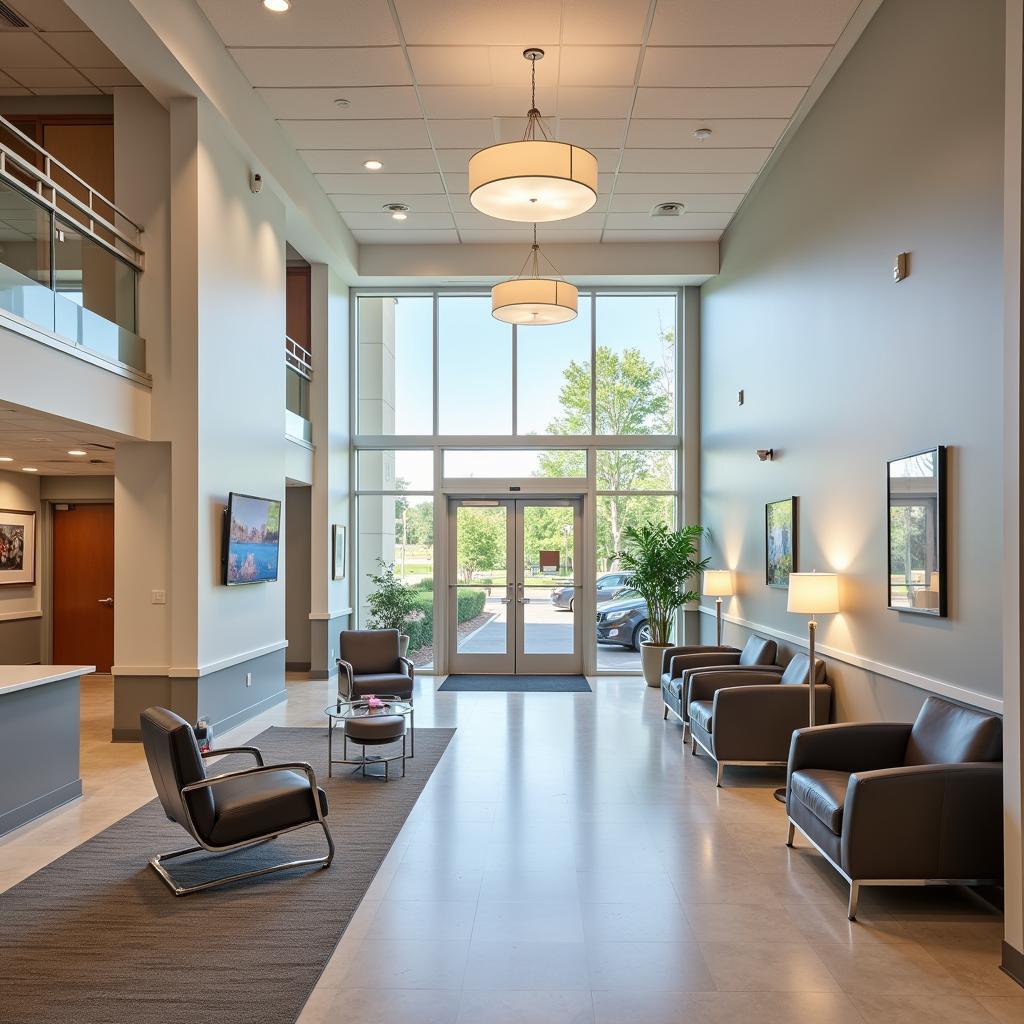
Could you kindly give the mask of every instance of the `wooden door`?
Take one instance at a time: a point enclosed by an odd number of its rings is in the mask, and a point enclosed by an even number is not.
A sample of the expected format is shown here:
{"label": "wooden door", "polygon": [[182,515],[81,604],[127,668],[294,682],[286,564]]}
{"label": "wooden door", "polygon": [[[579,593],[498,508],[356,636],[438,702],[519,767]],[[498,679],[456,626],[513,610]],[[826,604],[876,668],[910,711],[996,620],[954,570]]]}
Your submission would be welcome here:
{"label": "wooden door", "polygon": [[113,658],[114,622],[114,520],[112,504],[80,504],[53,511],[53,661],[57,664],[95,664],[97,672],[110,673]]}

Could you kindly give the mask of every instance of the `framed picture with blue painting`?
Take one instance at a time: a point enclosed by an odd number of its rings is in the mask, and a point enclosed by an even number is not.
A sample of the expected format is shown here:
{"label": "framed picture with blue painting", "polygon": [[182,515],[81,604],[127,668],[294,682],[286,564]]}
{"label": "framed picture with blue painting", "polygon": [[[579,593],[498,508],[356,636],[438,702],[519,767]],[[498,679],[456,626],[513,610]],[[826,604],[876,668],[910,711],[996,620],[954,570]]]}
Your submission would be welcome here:
{"label": "framed picture with blue painting", "polygon": [[766,584],[771,587],[788,588],[790,573],[798,571],[798,499],[795,496],[766,503]]}

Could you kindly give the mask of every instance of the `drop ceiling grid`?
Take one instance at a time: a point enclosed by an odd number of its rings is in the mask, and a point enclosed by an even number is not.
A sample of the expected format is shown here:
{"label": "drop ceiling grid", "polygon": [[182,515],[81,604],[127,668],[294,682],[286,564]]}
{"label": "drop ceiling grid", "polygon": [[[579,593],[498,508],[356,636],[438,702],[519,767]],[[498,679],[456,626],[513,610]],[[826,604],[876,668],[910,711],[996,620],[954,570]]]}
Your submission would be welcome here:
{"label": "drop ceiling grid", "polygon": [[[276,117],[359,241],[418,242],[520,240],[523,226],[497,221],[484,225],[468,203],[467,162],[477,148],[521,137],[529,94],[529,68],[520,56],[525,45],[541,45],[547,54],[538,67],[538,102],[556,136],[593,150],[600,166],[600,201],[587,219],[542,227],[542,242],[589,238],[598,230],[602,241],[718,238],[767,162],[861,0],[793,0],[768,6],[761,0],[516,0],[304,0],[285,16],[242,15],[233,0],[198,0],[239,66]],[[394,225],[382,208],[387,202],[407,202],[412,210],[409,221]],[[652,219],[651,209],[662,202],[683,203],[682,217]],[[366,172],[361,165],[371,157],[384,161],[384,172]],[[702,125],[713,129],[712,139],[702,145],[692,135]],[[353,101],[347,110],[334,105],[340,95]]]}
{"label": "drop ceiling grid", "polygon": [[62,0],[6,0],[7,4],[29,24],[29,28],[21,29],[5,26],[0,29],[0,96],[97,95],[110,92],[113,87],[137,85],[137,81],[123,65],[67,7]]}
{"label": "drop ceiling grid", "polygon": [[[114,472],[115,452],[117,436],[101,429],[78,424],[72,421],[6,405],[0,408],[0,458],[12,458],[13,462],[0,462],[0,471],[21,472],[23,466],[34,466],[41,475],[108,475]],[[69,456],[68,450],[85,450],[87,456]]]}

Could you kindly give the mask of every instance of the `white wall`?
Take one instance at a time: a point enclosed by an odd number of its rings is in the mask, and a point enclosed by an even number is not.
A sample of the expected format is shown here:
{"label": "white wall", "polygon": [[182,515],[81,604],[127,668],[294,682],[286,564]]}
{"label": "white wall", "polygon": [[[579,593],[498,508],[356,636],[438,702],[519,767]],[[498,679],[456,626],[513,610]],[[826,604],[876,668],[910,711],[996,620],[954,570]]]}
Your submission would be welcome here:
{"label": "white wall", "polygon": [[[723,240],[721,274],[702,288],[702,521],[714,532],[714,563],[737,570],[739,595],[725,604],[727,612],[755,624],[804,636],[805,620],[785,613],[786,592],[764,586],[764,504],[791,495],[800,496],[800,569],[833,569],[843,573],[843,613],[821,623],[819,641],[875,662],[866,670],[834,663],[841,717],[908,717],[925,693],[891,680],[880,666],[891,666],[993,698],[1001,697],[1001,507],[1003,4],[997,0],[888,0],[880,9],[766,180],[747,203]],[[885,461],[938,444],[950,445],[950,615],[944,620],[901,614],[886,609]],[[911,276],[899,285],[891,281],[894,256],[911,250]],[[774,463],[757,463],[753,450],[773,447],[781,454]]]}

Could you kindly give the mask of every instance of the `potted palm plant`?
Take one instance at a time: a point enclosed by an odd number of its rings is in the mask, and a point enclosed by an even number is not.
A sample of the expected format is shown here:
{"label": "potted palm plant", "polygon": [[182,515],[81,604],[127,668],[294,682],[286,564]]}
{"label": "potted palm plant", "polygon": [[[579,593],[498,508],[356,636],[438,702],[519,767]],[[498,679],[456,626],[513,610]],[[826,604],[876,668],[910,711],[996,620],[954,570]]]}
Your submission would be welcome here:
{"label": "potted palm plant", "polygon": [[375,588],[367,600],[370,613],[369,628],[374,629],[398,629],[400,634],[401,653],[403,657],[407,655],[410,639],[409,635],[403,632],[406,623],[415,608],[415,597],[412,589],[408,587],[394,574],[394,563],[388,563],[383,558],[377,557],[380,570],[378,574],[368,573],[368,577]]}
{"label": "potted palm plant", "polygon": [[629,574],[624,584],[638,593],[647,604],[650,640],[640,644],[643,674],[648,686],[655,687],[660,684],[663,650],[668,647],[675,613],[684,605],[699,598],[697,592],[686,589],[688,583],[705,569],[710,559],[697,560],[698,543],[705,534],[704,528],[696,524],[672,531],[664,524],[645,523],[638,526],[627,526],[623,532],[624,549],[619,554],[620,566]]}

